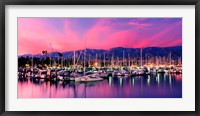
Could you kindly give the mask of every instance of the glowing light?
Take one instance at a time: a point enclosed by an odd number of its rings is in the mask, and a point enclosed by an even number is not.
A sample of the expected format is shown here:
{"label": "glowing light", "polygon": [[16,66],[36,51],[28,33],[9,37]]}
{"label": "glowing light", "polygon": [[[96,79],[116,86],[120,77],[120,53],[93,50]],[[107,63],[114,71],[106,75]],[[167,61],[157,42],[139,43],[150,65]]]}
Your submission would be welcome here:
{"label": "glowing light", "polygon": [[30,66],[28,65],[30,64],[25,64],[26,67]]}
{"label": "glowing light", "polygon": [[112,81],[112,77],[109,77],[109,84],[111,87]]}
{"label": "glowing light", "polygon": [[148,75],[148,80],[147,78],[148,87],[150,84],[150,75]]}
{"label": "glowing light", "polygon": [[134,78],[132,78],[132,87],[134,87]]}
{"label": "glowing light", "polygon": [[169,76],[169,82],[171,88],[171,73]]}
{"label": "glowing light", "polygon": [[120,87],[122,87],[122,77],[120,77]]}
{"label": "glowing light", "polygon": [[164,81],[166,81],[166,74],[164,74]]}

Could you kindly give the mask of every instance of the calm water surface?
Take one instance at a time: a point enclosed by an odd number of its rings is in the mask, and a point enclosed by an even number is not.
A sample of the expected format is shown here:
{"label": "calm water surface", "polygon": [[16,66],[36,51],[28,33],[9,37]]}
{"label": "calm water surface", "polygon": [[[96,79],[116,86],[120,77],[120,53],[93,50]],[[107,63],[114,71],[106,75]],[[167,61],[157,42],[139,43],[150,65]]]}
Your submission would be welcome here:
{"label": "calm water surface", "polygon": [[102,81],[94,82],[73,82],[75,81],[63,82],[59,81],[57,82],[53,82],[42,80],[29,80],[31,79],[23,80],[18,80],[18,98],[181,98],[182,96],[182,75],[180,74],[156,74],[152,75],[145,76],[125,77],[110,77]]}

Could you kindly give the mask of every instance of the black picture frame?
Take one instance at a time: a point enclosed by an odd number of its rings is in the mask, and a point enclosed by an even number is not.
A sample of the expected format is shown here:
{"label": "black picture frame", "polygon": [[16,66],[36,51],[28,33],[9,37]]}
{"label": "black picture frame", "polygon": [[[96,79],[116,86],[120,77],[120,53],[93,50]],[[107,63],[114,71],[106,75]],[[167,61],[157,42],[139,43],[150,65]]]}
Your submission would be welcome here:
{"label": "black picture frame", "polygon": [[[155,115],[160,115],[169,116],[173,115],[180,116],[196,116],[200,115],[200,99],[199,101],[200,95],[200,80],[198,76],[200,75],[200,71],[198,71],[200,64],[199,60],[200,56],[199,52],[200,48],[200,40],[199,42],[200,36],[200,0],[0,0],[0,10],[1,8],[0,17],[0,26],[1,24],[0,33],[1,38],[0,41],[0,56],[1,54],[0,61],[0,114],[4,116],[10,116],[17,115],[15,116],[24,115],[50,116],[55,115],[55,116],[60,115],[75,115],[73,116],[83,115],[87,116],[92,115],[102,116],[103,115],[116,115],[120,116],[121,115],[125,115],[130,116],[135,115],[139,116],[150,115],[154,116]],[[84,111],[70,112],[62,112],[54,111],[50,112],[42,111],[5,111],[5,57],[5,6],[8,5],[195,5],[195,60],[195,111],[154,111],[150,112],[148,111],[144,112],[138,111],[124,111],[116,112],[112,111],[108,112],[102,111],[88,111],[82,112]]]}

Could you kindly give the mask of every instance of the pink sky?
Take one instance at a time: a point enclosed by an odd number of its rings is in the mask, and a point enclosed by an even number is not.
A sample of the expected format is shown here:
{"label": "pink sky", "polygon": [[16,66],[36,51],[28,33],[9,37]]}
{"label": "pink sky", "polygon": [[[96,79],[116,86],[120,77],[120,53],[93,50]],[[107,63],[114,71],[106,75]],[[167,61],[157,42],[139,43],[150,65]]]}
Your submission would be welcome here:
{"label": "pink sky", "polygon": [[126,47],[137,48],[154,46],[161,47],[175,46],[182,45],[182,18],[18,18],[18,55],[29,54],[41,54],[42,50],[47,50],[48,52],[52,52],[50,44],[51,43],[54,50],[60,52],[69,51],[87,48],[96,49],[109,49],[115,47]]}

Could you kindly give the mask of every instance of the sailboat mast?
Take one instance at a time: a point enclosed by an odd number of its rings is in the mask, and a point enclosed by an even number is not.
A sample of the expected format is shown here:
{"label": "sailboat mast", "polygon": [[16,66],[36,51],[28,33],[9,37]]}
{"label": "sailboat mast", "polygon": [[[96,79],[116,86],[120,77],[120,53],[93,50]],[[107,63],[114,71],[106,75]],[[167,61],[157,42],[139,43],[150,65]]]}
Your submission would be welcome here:
{"label": "sailboat mast", "polygon": [[171,65],[171,51],[169,56],[170,58],[170,67]]}
{"label": "sailboat mast", "polygon": [[141,68],[142,66],[142,47],[140,53],[141,51],[140,55],[141,53]]}
{"label": "sailboat mast", "polygon": [[75,72],[75,50],[74,48],[74,54],[73,65],[73,69]]}
{"label": "sailboat mast", "polygon": [[88,65],[90,68],[90,53],[89,56],[89,65]]}
{"label": "sailboat mast", "polygon": [[51,54],[49,54],[50,58],[49,56],[50,63],[50,67],[52,67],[51,62]]}
{"label": "sailboat mast", "polygon": [[129,66],[130,68],[130,52],[128,55]]}
{"label": "sailboat mast", "polygon": [[119,67],[120,66],[119,57],[117,57],[117,66]]}
{"label": "sailboat mast", "polygon": [[101,54],[99,54],[99,63],[98,63],[101,68]]}
{"label": "sailboat mast", "polygon": [[85,68],[85,63],[86,57],[85,59],[86,53],[86,36],[85,39],[85,45],[84,58],[84,75],[85,77],[85,72],[86,66]]}
{"label": "sailboat mast", "polygon": [[111,64],[112,67],[114,67],[114,54],[112,52]]}
{"label": "sailboat mast", "polygon": [[97,57],[98,57],[96,52],[96,64],[97,62]]}
{"label": "sailboat mast", "polygon": [[33,53],[32,55],[32,72],[33,70]]}
{"label": "sailboat mast", "polygon": [[112,62],[113,68],[115,66],[114,61],[115,63],[114,58],[114,52],[112,58]]}
{"label": "sailboat mast", "polygon": [[104,53],[104,69],[105,67],[105,51]]}
{"label": "sailboat mast", "polygon": [[147,65],[148,64],[147,61],[147,53],[146,56],[146,60],[145,64]]}
{"label": "sailboat mast", "polygon": [[63,69],[63,58],[61,56],[61,66]]}
{"label": "sailboat mast", "polygon": [[124,49],[123,52],[123,63],[122,68],[124,65]]}

